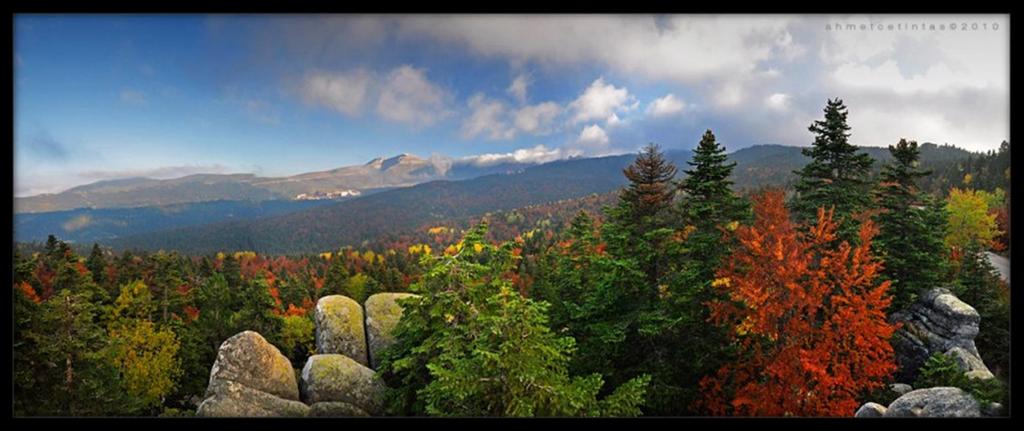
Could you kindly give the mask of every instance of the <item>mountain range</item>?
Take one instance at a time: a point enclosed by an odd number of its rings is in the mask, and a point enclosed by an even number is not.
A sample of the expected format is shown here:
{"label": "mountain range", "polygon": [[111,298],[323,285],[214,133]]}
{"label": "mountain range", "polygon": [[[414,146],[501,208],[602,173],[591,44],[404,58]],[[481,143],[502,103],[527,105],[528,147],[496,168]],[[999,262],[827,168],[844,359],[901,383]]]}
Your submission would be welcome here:
{"label": "mountain range", "polygon": [[313,172],[283,177],[261,177],[251,174],[198,174],[172,179],[130,178],[102,181],[72,188],[63,192],[14,199],[16,213],[35,213],[90,208],[94,209],[156,206],[227,200],[259,201],[293,199],[303,194],[311,195],[354,190],[363,194],[389,188],[404,187],[439,179],[465,179],[484,174],[517,168],[516,164],[501,164],[481,168],[467,163],[456,164],[450,159],[442,157],[420,158],[410,154],[402,154],[391,158],[377,158],[363,165],[347,166],[325,171]]}
{"label": "mountain range", "polygon": [[[118,248],[169,249],[203,253],[225,250],[250,250],[274,253],[298,253],[333,249],[343,245],[355,245],[388,234],[419,227],[429,223],[612,191],[626,184],[621,171],[634,160],[635,154],[560,160],[543,164],[509,163],[486,166],[458,163],[435,156],[428,160],[407,154],[375,159],[366,164],[279,178],[267,178],[244,174],[222,175],[197,175],[169,180],[137,179],[106,181],[79,187],[57,194],[24,198],[15,219],[15,236],[18,241],[42,241],[48,233],[80,243],[96,241]],[[732,178],[738,190],[791,183],[793,172],[807,162],[797,146],[759,145],[732,152],[728,157],[737,164]],[[955,147],[923,144],[920,159],[925,167],[960,160],[974,154]],[[343,189],[362,190],[364,194],[339,200],[307,201],[294,199],[296,195]],[[668,150],[665,154],[683,176],[692,153],[688,150]],[[863,147],[877,162],[875,168],[892,159],[887,148]],[[86,202],[93,207],[46,211],[42,201],[54,206]]]}

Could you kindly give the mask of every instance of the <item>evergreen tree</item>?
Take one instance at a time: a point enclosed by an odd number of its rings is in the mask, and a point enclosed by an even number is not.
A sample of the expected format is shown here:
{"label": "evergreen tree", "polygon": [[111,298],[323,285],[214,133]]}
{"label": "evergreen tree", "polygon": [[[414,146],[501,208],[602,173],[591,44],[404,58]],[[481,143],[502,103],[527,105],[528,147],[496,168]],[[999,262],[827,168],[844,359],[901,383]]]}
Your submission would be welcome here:
{"label": "evergreen tree", "polygon": [[674,191],[671,186],[671,182],[677,170],[663,155],[657,145],[652,143],[645,146],[634,162],[623,171],[629,182],[628,186],[620,193],[620,211],[614,216],[617,220],[633,226],[635,232],[642,232],[654,227],[659,227],[664,224],[664,220],[658,220],[665,216],[665,212],[670,206],[674,195]]}
{"label": "evergreen tree", "polygon": [[945,210],[937,201],[922,194],[918,189],[917,180],[931,173],[918,167],[919,150],[916,142],[901,139],[897,145],[888,147],[895,161],[884,166],[881,173],[881,180],[875,192],[876,199],[880,212],[874,217],[880,231],[874,243],[874,252],[884,261],[883,278],[891,281],[890,293],[893,297],[893,310],[897,311],[913,303],[919,291],[936,287],[941,284],[946,275],[944,238],[946,221]]}
{"label": "evergreen tree", "polygon": [[346,267],[344,255],[344,251],[340,251],[336,255],[332,257],[330,265],[327,273],[322,295],[351,295],[349,285],[349,281],[350,275]]}
{"label": "evergreen tree", "polygon": [[676,172],[676,168],[670,161],[666,160],[656,144],[646,145],[633,163],[624,170],[624,174],[629,181],[628,186],[621,192],[618,205],[608,210],[609,222],[604,225],[609,245],[615,255],[636,257],[639,261],[649,287],[647,295],[653,297],[660,279],[665,271],[666,259],[663,252],[665,244],[672,232],[669,226],[669,212],[675,192],[671,182]]}
{"label": "evergreen tree", "polygon": [[723,234],[749,218],[749,206],[731,191],[732,181],[729,179],[736,164],[727,162],[725,148],[717,143],[711,130],[707,130],[694,152],[692,160],[688,164],[694,168],[686,171],[687,177],[679,184],[683,194],[680,205],[684,225],[695,227],[687,238],[687,247],[690,252],[690,258],[699,264],[698,277],[710,283],[721,260],[730,250],[726,243],[729,237]]}
{"label": "evergreen tree", "polygon": [[985,249],[979,244],[975,243],[965,248],[957,264],[957,273],[955,287],[955,292],[959,298],[976,309],[981,317],[978,334],[975,340],[979,351],[994,374],[1005,380],[1009,375],[1010,331],[1010,295],[1009,286],[1002,281],[998,272],[987,258]]}
{"label": "evergreen tree", "polygon": [[824,110],[824,120],[815,120],[808,130],[816,135],[812,147],[802,149],[802,154],[812,160],[801,169],[794,172],[799,176],[795,187],[796,193],[790,206],[798,223],[812,223],[816,221],[818,208],[834,209],[839,226],[836,240],[856,243],[859,224],[853,217],[870,206],[870,191],[869,174],[873,161],[869,155],[859,151],[857,147],[849,143],[849,127],[847,123],[847,108],[840,99],[829,99]]}
{"label": "evergreen tree", "polygon": [[546,305],[523,297],[513,289],[507,277],[516,260],[511,242],[498,247],[485,243],[486,224],[469,232],[451,253],[434,260],[423,280],[410,289],[422,296],[400,300],[405,310],[395,330],[396,344],[384,352],[378,372],[389,386],[388,395],[390,411],[399,414],[477,416],[630,416],[638,414],[648,379],[643,377],[630,381],[602,399],[597,398],[603,382],[600,376],[572,377],[567,368],[574,346],[573,338],[556,336],[547,326]]}
{"label": "evergreen tree", "polygon": [[89,270],[91,272],[94,282],[101,285],[104,284],[104,272],[106,265],[106,261],[102,251],[98,244],[94,243],[89,256],[86,262],[86,266]]}
{"label": "evergreen tree", "polygon": [[99,308],[91,302],[87,294],[74,292],[68,289],[62,289],[42,304],[39,311],[36,329],[29,334],[32,343],[38,347],[35,356],[45,362],[35,377],[35,386],[26,390],[47,396],[36,399],[41,413],[73,416],[104,415],[121,412],[126,401],[116,369],[105,361],[102,354],[107,343],[105,332],[98,322]]}

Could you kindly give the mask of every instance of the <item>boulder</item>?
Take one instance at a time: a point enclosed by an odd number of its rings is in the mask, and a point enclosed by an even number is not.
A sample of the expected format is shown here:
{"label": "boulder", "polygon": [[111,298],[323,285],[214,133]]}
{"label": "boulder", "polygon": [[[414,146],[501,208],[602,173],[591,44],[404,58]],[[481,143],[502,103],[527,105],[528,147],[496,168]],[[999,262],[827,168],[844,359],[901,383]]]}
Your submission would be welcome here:
{"label": "boulder", "polygon": [[212,381],[207,390],[208,397],[198,407],[196,416],[203,417],[300,417],[308,415],[310,408],[301,402],[281,398],[266,392],[253,389],[245,385],[229,380],[216,379]]}
{"label": "boulder", "polygon": [[343,402],[318,402],[311,406],[308,415],[312,417],[366,417],[370,415],[364,410],[349,403]]}
{"label": "boulder", "polygon": [[[945,353],[955,348],[960,348],[955,352],[976,358],[978,363],[982,363],[973,339],[979,331],[980,316],[974,308],[960,300],[947,289],[937,287],[922,294],[917,301],[905,310],[892,314],[891,320],[902,323],[901,328],[893,335],[892,344],[895,352],[898,369],[895,376],[897,381],[911,382],[916,380],[919,369],[930,355],[938,352]],[[967,361],[964,363],[975,363],[975,361]]]}
{"label": "boulder", "polygon": [[979,403],[971,396],[959,388],[951,387],[933,387],[935,388],[920,389],[909,392],[891,403],[885,413],[884,417],[979,417],[981,413]]}
{"label": "boulder", "polygon": [[218,351],[217,358],[211,369],[209,385],[206,396],[208,398],[215,394],[213,390],[220,387],[215,384],[220,380],[229,381],[287,400],[299,401],[299,392],[294,370],[288,358],[281,353],[278,348],[269,343],[258,333],[251,331],[244,331],[229,338],[222,343]]}
{"label": "boulder", "polygon": [[855,414],[855,417],[859,418],[872,417],[883,417],[887,411],[886,407],[876,403],[872,402],[868,402],[863,405],[859,408]]}
{"label": "boulder", "polygon": [[381,351],[395,342],[391,332],[401,318],[402,308],[395,300],[418,295],[406,293],[379,293],[369,297],[365,302],[366,324],[370,367],[376,369],[378,362],[378,356]]}
{"label": "boulder", "polygon": [[982,378],[992,378],[994,377],[980,357],[959,346],[954,346],[944,353],[954,359],[958,365],[966,374],[978,376]]}
{"label": "boulder", "polygon": [[894,383],[890,385],[890,390],[898,395],[902,395],[913,390],[913,389],[910,385],[903,383]]}
{"label": "boulder", "polygon": [[316,329],[315,334],[317,354],[338,354],[345,355],[363,365],[368,365],[366,340],[362,307],[352,299],[341,295],[330,295],[322,298],[316,303],[315,314]]}
{"label": "boulder", "polygon": [[385,387],[372,370],[352,359],[340,354],[318,354],[310,357],[302,370],[301,381],[303,400],[310,404],[325,402],[344,402],[355,406],[372,415],[376,415],[382,412]]}

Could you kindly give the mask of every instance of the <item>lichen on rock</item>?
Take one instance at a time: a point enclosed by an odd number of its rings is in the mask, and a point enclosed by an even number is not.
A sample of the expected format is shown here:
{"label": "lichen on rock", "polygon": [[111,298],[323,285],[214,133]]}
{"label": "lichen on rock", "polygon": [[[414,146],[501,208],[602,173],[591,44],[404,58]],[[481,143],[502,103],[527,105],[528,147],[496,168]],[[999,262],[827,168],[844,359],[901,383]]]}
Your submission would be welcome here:
{"label": "lichen on rock", "polygon": [[302,371],[301,384],[303,400],[310,404],[325,402],[344,402],[355,406],[371,414],[380,414],[383,409],[384,384],[376,376],[374,371],[343,355],[335,354],[318,354],[310,357]]}
{"label": "lichen on rock", "polygon": [[919,389],[907,393],[891,403],[885,413],[885,417],[977,417],[981,415],[980,405],[970,394],[958,388],[952,387],[933,387],[935,388]]}
{"label": "lichen on rock", "polygon": [[225,340],[219,348],[217,358],[212,368],[205,398],[196,411],[197,416],[232,417],[305,416],[310,408],[299,401],[299,392],[294,371],[288,359],[274,346],[254,331],[244,331]]}
{"label": "lichen on rock", "polygon": [[317,354],[339,354],[344,355],[364,365],[368,365],[368,358],[362,306],[350,298],[339,295],[330,295],[322,298],[316,303],[315,314],[316,329],[315,334]]}
{"label": "lichen on rock", "polygon": [[365,302],[366,322],[369,356],[369,361],[371,368],[376,368],[380,352],[394,343],[393,330],[402,316],[402,308],[396,300],[416,296],[418,295],[408,293],[379,293],[369,297]]}

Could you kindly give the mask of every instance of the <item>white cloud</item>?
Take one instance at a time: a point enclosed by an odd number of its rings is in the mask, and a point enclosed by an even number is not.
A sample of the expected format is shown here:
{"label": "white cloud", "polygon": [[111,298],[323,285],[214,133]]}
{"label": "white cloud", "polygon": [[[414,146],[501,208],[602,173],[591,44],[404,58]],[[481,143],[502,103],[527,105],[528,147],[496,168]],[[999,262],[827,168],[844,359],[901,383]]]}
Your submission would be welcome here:
{"label": "white cloud", "polygon": [[579,123],[598,119],[605,120],[609,118],[617,111],[623,111],[633,109],[638,105],[634,98],[626,88],[617,88],[611,84],[606,84],[603,78],[598,78],[576,99],[569,106],[574,112],[572,123]]}
{"label": "white cloud", "polygon": [[730,108],[738,106],[744,99],[744,91],[740,83],[736,82],[730,82],[723,85],[717,89],[713,96],[713,100],[719,108]]}
{"label": "white cloud", "polygon": [[323,71],[314,71],[307,74],[302,83],[301,91],[306,103],[327,107],[347,116],[357,116],[361,114],[372,80],[372,74],[362,68],[348,71],[331,73]]}
{"label": "white cloud", "polygon": [[139,106],[147,104],[147,99],[144,93],[140,91],[128,89],[123,89],[120,93],[120,100],[124,103],[131,105]]}
{"label": "white cloud", "polygon": [[599,126],[594,124],[593,124],[583,129],[575,143],[577,147],[587,150],[591,153],[598,153],[607,149],[609,144],[610,140],[606,132]]}
{"label": "white cloud", "polygon": [[680,113],[685,109],[685,102],[679,99],[673,94],[670,93],[651,102],[646,109],[646,114],[656,117],[662,117]]}
{"label": "white cloud", "polygon": [[798,57],[803,49],[787,31],[787,26],[794,18],[782,16],[719,16],[563,15],[531,16],[505,15],[480,16],[412,17],[399,21],[400,32],[407,38],[421,38],[425,35],[439,40],[464,44],[472,51],[487,56],[503,56],[519,61],[531,60],[543,63],[570,64],[597,61],[623,73],[636,74],[653,79],[666,79],[686,83],[694,83],[706,79],[730,79],[751,73],[759,62],[775,57],[790,59]]}
{"label": "white cloud", "polygon": [[507,89],[507,93],[514,97],[520,104],[525,104],[527,99],[527,89],[530,84],[529,77],[523,73],[516,76],[516,77]]}
{"label": "white cloud", "polygon": [[519,130],[528,133],[544,134],[550,132],[554,121],[562,111],[562,107],[556,103],[550,101],[534,105],[526,106],[516,111],[514,121],[515,127]]}
{"label": "white cloud", "polygon": [[477,93],[469,99],[468,105],[472,113],[465,120],[462,127],[462,135],[466,138],[471,138],[481,135],[485,135],[490,139],[511,139],[515,134],[515,129],[510,126],[505,119],[507,110],[504,104],[499,101],[487,99],[482,93]]}
{"label": "white cloud", "polygon": [[420,126],[428,126],[450,115],[446,105],[450,97],[446,91],[428,80],[423,69],[419,69],[405,65],[392,70],[384,81],[383,86],[377,106],[377,113],[386,120]]}
{"label": "white cloud", "polygon": [[787,94],[779,93],[775,93],[765,98],[765,103],[768,108],[778,111],[783,111],[788,109],[790,105],[791,101],[791,96]]}
{"label": "white cloud", "polygon": [[492,153],[463,157],[456,160],[456,164],[469,164],[477,166],[490,166],[505,163],[544,163],[564,158],[574,154],[558,148],[551,149],[542,144],[531,148],[523,148],[507,153]]}

